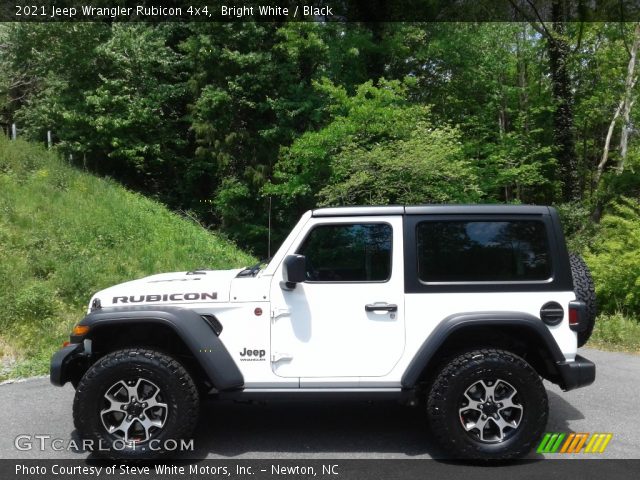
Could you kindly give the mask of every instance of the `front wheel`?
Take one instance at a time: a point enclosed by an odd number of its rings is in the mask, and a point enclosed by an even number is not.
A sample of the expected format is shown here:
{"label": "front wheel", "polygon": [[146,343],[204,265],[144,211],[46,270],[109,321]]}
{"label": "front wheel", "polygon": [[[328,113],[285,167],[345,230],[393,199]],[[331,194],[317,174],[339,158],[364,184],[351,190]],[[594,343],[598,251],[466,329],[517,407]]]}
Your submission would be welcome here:
{"label": "front wheel", "polygon": [[131,459],[157,457],[179,448],[181,440],[191,435],[198,417],[199,405],[198,391],[191,377],[181,364],[169,356],[152,350],[131,348],[112,352],[99,360],[89,369],[78,384],[73,405],[74,424],[80,436],[90,448],[97,453],[115,458]]}
{"label": "front wheel", "polygon": [[432,431],[442,445],[453,457],[481,460],[518,458],[527,454],[540,438],[547,423],[548,403],[546,392],[538,375],[532,367],[519,356],[505,350],[483,349],[463,353],[455,357],[440,370],[433,383],[427,401],[429,421]]}

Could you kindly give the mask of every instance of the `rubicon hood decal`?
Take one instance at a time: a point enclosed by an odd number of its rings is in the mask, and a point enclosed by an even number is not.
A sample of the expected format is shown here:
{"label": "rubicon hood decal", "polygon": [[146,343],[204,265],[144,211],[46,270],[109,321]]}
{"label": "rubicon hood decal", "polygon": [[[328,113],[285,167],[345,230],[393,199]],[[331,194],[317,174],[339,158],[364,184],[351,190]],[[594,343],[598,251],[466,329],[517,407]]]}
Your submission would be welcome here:
{"label": "rubicon hood decal", "polygon": [[96,293],[93,298],[100,298],[102,307],[153,304],[218,303],[228,302],[229,298],[231,283],[241,269],[232,270],[205,271],[197,276],[192,275],[187,272],[178,272],[159,274],[115,285]]}
{"label": "rubicon hood decal", "polygon": [[182,293],[160,294],[141,295],[119,296],[114,296],[111,303],[116,304],[143,303],[158,302],[194,301],[200,300],[204,301],[217,299],[217,292],[203,292],[201,293],[193,292],[191,293]]}

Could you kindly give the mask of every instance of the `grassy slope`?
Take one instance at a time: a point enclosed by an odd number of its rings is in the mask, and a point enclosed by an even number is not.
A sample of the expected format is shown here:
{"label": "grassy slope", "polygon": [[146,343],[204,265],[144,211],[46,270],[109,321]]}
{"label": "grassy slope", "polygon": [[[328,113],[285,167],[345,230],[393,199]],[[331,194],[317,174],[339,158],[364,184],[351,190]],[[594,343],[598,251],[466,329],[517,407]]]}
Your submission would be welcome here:
{"label": "grassy slope", "polygon": [[50,354],[57,349],[67,336],[72,325],[80,319],[92,293],[113,284],[159,272],[187,270],[200,267],[229,268],[246,265],[253,260],[227,241],[176,215],[158,203],[126,190],[115,182],[98,178],[69,167],[55,155],[40,147],[21,141],[12,142],[0,137],[0,380],[11,377],[46,373]]}

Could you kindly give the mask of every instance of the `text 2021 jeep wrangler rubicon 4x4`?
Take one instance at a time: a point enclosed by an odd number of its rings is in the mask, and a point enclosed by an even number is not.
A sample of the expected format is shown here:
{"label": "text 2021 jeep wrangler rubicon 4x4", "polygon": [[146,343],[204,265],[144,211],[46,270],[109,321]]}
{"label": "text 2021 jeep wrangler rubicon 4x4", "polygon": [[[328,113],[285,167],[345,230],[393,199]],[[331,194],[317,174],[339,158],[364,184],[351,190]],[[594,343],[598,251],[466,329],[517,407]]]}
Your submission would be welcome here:
{"label": "text 2021 jeep wrangler rubicon 4x4", "polygon": [[270,262],[245,269],[159,274],[107,288],[91,298],[88,314],[74,329],[69,343],[51,358],[51,382],[59,386],[71,381],[76,390],[73,408],[75,426],[80,436],[120,457],[137,458],[162,453],[163,440],[189,437],[197,421],[202,396],[224,399],[261,399],[287,396],[360,395],[365,399],[394,398],[424,406],[433,435],[455,457],[482,459],[524,456],[545,430],[548,413],[547,395],[541,377],[569,390],[594,382],[595,365],[576,353],[592,332],[595,316],[595,300],[592,280],[582,260],[568,254],[558,215],[553,208],[542,206],[451,206],[326,207],[305,213]]}

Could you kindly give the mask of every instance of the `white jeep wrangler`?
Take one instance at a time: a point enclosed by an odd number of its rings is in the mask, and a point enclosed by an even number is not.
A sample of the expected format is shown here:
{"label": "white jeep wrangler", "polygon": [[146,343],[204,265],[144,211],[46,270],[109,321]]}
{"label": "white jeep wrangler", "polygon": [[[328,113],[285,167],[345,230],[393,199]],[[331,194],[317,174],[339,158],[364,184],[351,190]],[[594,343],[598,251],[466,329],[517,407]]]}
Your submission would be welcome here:
{"label": "white jeep wrangler", "polygon": [[393,398],[424,407],[433,433],[453,457],[494,460],[524,456],[540,437],[547,423],[548,403],[541,376],[568,390],[593,383],[596,366],[576,353],[592,332],[595,315],[595,300],[592,280],[582,260],[568,254],[558,215],[552,207],[481,205],[475,206],[408,206],[324,208],[305,213],[271,260],[249,268],[223,271],[200,270],[156,275],[107,288],[91,298],[88,315],[75,327],[69,342],[51,358],[51,382],[58,386],[70,381],[77,388],[73,408],[75,427],[80,435],[120,457],[139,458],[162,453],[163,440],[189,437],[197,421],[201,398],[250,399],[359,395],[364,399]]}

